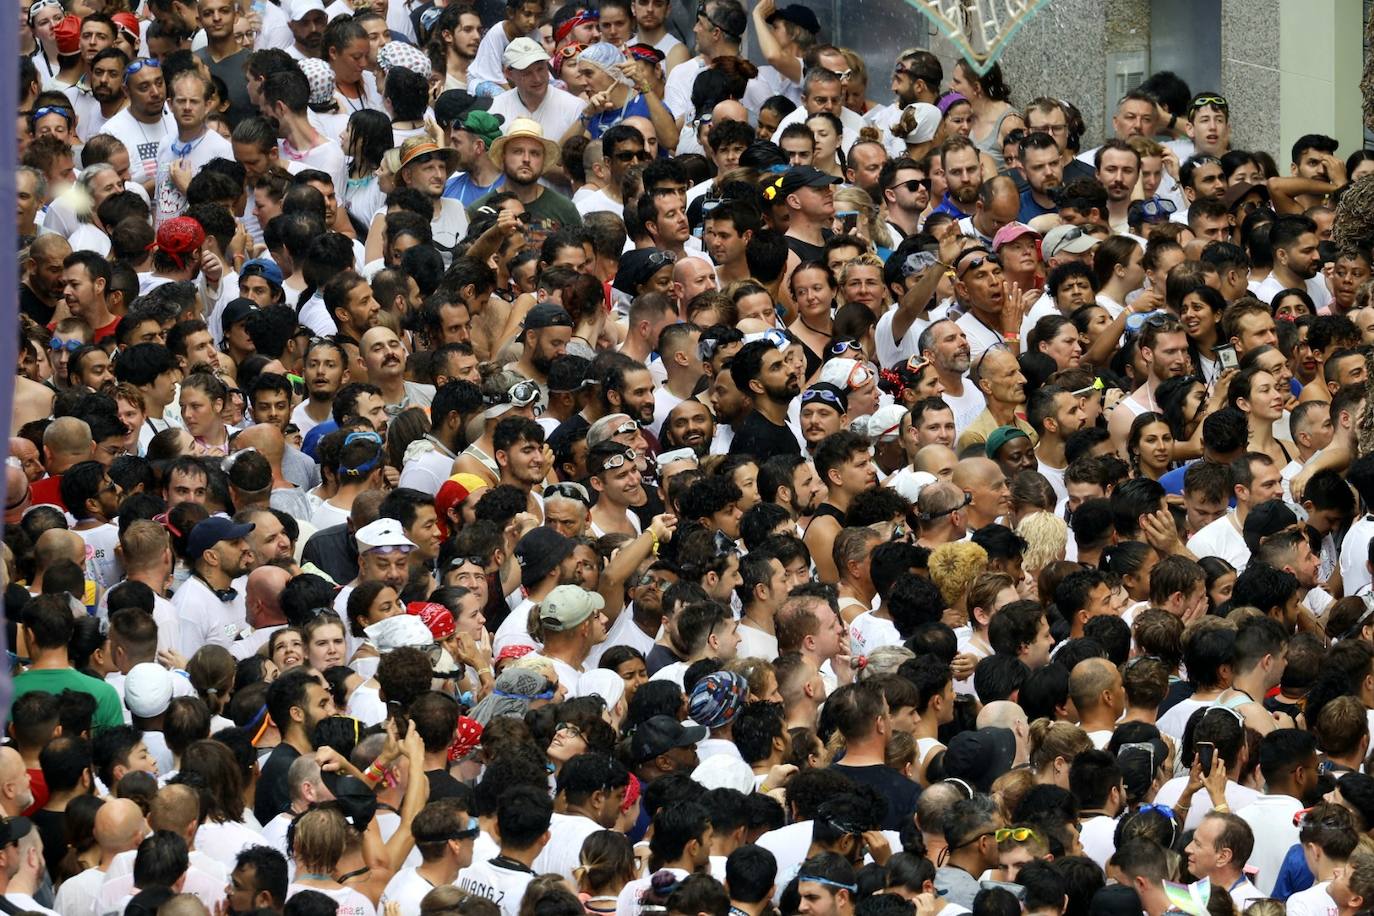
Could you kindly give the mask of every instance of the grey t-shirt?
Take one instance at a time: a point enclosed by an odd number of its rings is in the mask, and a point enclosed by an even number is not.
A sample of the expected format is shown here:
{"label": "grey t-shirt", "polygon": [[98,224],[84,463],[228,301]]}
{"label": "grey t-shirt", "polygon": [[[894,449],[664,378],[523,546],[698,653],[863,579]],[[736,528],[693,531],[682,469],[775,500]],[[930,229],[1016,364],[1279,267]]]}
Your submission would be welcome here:
{"label": "grey t-shirt", "polygon": [[208,48],[203,48],[194,53],[206,63],[212,75],[223,81],[226,85],[230,104],[226,116],[231,127],[237,125],[241,120],[258,114],[258,110],[252,103],[248,93],[244,68],[249,56],[249,50],[241,50],[218,62],[212,60]]}
{"label": "grey t-shirt", "polygon": [[971,909],[976,896],[982,888],[980,882],[966,871],[960,868],[946,866],[936,869],[935,880],[936,889],[946,902]]}
{"label": "grey t-shirt", "polygon": [[295,485],[305,490],[311,490],[320,485],[321,480],[318,467],[315,462],[294,446],[286,445],[282,460],[282,476]]}

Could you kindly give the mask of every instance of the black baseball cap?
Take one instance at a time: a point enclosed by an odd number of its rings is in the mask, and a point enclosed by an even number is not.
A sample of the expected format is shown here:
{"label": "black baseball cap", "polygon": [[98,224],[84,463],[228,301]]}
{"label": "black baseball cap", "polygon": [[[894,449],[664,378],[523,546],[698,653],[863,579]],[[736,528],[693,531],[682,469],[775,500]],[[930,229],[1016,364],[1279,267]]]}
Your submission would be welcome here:
{"label": "black baseball cap", "polygon": [[631,756],[635,764],[641,764],[673,749],[693,746],[707,736],[708,730],[701,726],[684,726],[670,715],[655,715],[636,727],[631,739]]}
{"label": "black baseball cap", "polygon": [[950,740],[943,760],[946,778],[958,778],[981,792],[989,792],[994,781],[1013,767],[1016,749],[1016,740],[1012,730],[996,727],[987,727],[976,730],[960,732]]}
{"label": "black baseball cap", "polygon": [[475,109],[485,111],[489,110],[494,98],[472,95],[466,91],[456,89],[442,92],[433,105],[436,122],[446,131],[452,123],[470,110]]}
{"label": "black baseball cap", "polygon": [[779,190],[784,196],[805,187],[821,188],[842,183],[841,179],[810,166],[799,166],[788,170],[783,174]]}
{"label": "black baseball cap", "polygon": [[572,328],[574,323],[569,313],[560,306],[550,303],[541,303],[536,305],[526,314],[523,324],[523,330],[533,330],[551,327],[565,327]]}
{"label": "black baseball cap", "polygon": [[777,20],[781,20],[795,24],[814,35],[818,34],[821,29],[818,19],[812,10],[800,4],[791,4],[777,9],[765,20],[770,24]]}

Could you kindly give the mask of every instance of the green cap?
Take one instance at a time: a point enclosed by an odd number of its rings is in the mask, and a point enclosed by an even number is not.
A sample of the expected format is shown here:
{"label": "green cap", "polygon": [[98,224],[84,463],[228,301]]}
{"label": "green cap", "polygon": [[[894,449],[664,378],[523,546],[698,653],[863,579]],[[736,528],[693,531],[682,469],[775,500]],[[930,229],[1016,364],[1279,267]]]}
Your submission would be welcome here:
{"label": "green cap", "polygon": [[1029,437],[1025,431],[1016,426],[1002,426],[993,430],[987,437],[985,448],[986,456],[991,459],[995,458],[997,452],[1008,442],[1017,437]]}
{"label": "green cap", "polygon": [[454,127],[472,132],[486,143],[489,149],[497,138],[501,136],[501,119],[488,112],[474,109],[467,112],[455,123]]}

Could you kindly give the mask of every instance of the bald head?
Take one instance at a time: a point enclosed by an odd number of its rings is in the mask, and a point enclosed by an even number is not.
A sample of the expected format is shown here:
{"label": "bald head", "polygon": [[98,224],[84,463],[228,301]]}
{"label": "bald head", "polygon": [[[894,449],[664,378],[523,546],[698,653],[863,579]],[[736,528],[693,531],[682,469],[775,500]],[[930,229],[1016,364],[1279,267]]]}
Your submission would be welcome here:
{"label": "bald head", "polygon": [[54,472],[54,466],[63,471],[72,464],[92,458],[94,451],[94,443],[89,425],[84,421],[74,417],[61,417],[52,421],[45,429],[43,439],[46,462],[50,472]]}
{"label": "bald head", "polygon": [[945,817],[954,805],[965,798],[963,791],[952,783],[940,782],[927,787],[918,797],[916,809],[916,819],[919,829],[926,834],[943,837]]}
{"label": "bald head", "polygon": [[147,831],[147,824],[141,810],[135,802],[129,799],[112,799],[105,802],[97,811],[94,823],[94,836],[101,849],[103,856],[112,856],[121,852],[136,849]]}
{"label": "bald head", "polygon": [[20,437],[10,437],[9,442],[9,455],[19,460],[30,481],[34,481],[40,478],[44,471],[41,463],[39,451],[36,445],[28,439]]}
{"label": "bald head", "polygon": [[652,123],[648,118],[639,116],[631,116],[623,119],[621,123],[632,127],[644,137],[647,143],[652,139],[656,145],[657,139],[657,135]]}
{"label": "bald head", "polygon": [[187,785],[167,785],[158,791],[150,806],[149,819],[150,827],[154,830],[170,830],[184,836],[189,832],[193,832],[200,818],[200,803],[196,790]]}
{"label": "bald head", "polygon": [[280,594],[292,576],[284,569],[270,565],[263,565],[253,570],[247,578],[246,598],[249,621],[255,628],[260,628],[279,625],[286,622],[281,610],[280,601]]}
{"label": "bald head", "polygon": [[1091,658],[1082,661],[1075,665],[1070,675],[1069,694],[1080,713],[1097,707],[1104,702],[1104,695],[1115,691],[1121,682],[1120,675],[1117,669],[1109,660],[1101,658]]}
{"label": "bald head", "polygon": [[727,99],[719,102],[712,108],[712,123],[717,124],[724,120],[729,120],[748,123],[748,112],[739,100]]}
{"label": "bald head", "polygon": [[22,518],[24,511],[31,505],[28,476],[17,466],[7,464],[5,467],[6,483],[5,522],[9,524],[17,524]]}
{"label": "bald head", "polygon": [[922,446],[913,457],[913,466],[915,470],[927,472],[943,480],[947,480],[959,463],[957,455],[951,448],[937,444]]}
{"label": "bald head", "polygon": [[46,531],[39,537],[34,549],[36,565],[39,570],[45,570],[60,560],[69,560],[79,566],[84,564],[85,556],[85,543],[78,533],[65,529],[54,528]]}
{"label": "bald head", "polygon": [[1004,728],[1014,732],[1028,724],[1027,717],[1025,713],[1019,705],[1011,701],[999,700],[988,704],[979,713],[976,722],[977,728],[993,727]]}
{"label": "bald head", "polygon": [[63,260],[72,253],[72,247],[64,236],[54,233],[45,233],[37,236],[31,244],[29,248],[30,257],[37,261],[50,260]]}
{"label": "bald head", "polygon": [[261,423],[249,427],[235,436],[233,445],[235,449],[253,448],[263,455],[274,469],[280,468],[285,446],[284,436],[279,427],[271,423]]}
{"label": "bald head", "polygon": [[0,751],[0,813],[10,817],[17,816],[33,804],[33,796],[28,775],[24,761],[18,751],[10,747],[2,747]]}
{"label": "bald head", "polygon": [[1004,472],[993,460],[983,457],[975,457],[962,459],[955,468],[952,477],[952,483],[961,488],[993,486],[998,480],[1005,478]]}

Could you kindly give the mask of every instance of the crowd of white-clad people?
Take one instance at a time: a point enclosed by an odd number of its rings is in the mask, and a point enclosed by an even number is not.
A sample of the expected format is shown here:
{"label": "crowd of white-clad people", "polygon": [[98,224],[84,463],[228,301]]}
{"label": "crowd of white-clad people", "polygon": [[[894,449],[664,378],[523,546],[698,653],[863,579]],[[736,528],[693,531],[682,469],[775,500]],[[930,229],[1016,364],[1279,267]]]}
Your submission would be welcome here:
{"label": "crowd of white-clad people", "polygon": [[20,0],[17,369],[5,478],[4,601],[12,696],[0,759],[0,911],[68,916],[1047,916],[1353,916],[1374,911],[1374,590],[1374,423],[1365,419],[1374,321],[1374,154],[1313,133],[1283,150],[1236,150],[1227,98],[1159,71],[1114,103],[1108,138],[1086,128],[1070,86],[1025,84],[914,48],[880,61],[833,44],[808,4],[766,0],[612,0],[550,8],[535,0],[103,0]]}

